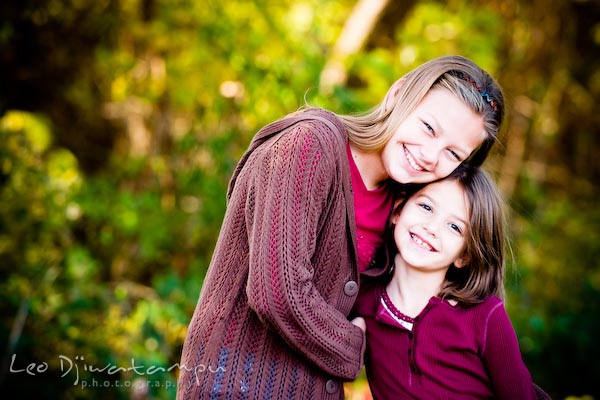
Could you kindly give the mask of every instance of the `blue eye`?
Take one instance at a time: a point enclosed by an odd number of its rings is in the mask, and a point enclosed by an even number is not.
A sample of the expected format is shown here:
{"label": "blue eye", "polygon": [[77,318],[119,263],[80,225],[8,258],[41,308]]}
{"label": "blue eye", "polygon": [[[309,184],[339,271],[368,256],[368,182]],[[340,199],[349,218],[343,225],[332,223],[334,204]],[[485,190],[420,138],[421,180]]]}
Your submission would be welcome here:
{"label": "blue eye", "polygon": [[461,161],[462,161],[460,156],[454,151],[450,149],[448,150],[453,158],[460,162]]}
{"label": "blue eye", "polygon": [[429,205],[425,203],[420,203],[417,205],[427,211],[432,211],[432,207]]}
{"label": "blue eye", "polygon": [[450,228],[457,232],[457,233],[462,234],[462,229],[457,224],[451,223],[450,224],[449,223],[450,227]]}
{"label": "blue eye", "polygon": [[431,125],[430,125],[427,123],[423,121],[423,123],[425,127],[428,131],[430,133],[434,136],[435,136],[435,132]]}

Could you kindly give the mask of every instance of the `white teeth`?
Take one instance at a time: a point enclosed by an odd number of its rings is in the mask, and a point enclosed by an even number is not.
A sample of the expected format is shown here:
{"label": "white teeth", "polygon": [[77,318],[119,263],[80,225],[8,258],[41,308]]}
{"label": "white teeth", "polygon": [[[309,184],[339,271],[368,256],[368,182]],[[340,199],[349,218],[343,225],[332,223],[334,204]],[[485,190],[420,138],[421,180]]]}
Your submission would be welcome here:
{"label": "white teeth", "polygon": [[407,147],[404,147],[404,151],[407,159],[411,167],[416,170],[420,171],[425,170],[417,164],[416,161],[411,155],[406,148]]}
{"label": "white teeth", "polygon": [[428,251],[432,251],[433,249],[429,244],[423,241],[418,237],[415,235],[411,233],[411,238],[420,246],[428,250]]}

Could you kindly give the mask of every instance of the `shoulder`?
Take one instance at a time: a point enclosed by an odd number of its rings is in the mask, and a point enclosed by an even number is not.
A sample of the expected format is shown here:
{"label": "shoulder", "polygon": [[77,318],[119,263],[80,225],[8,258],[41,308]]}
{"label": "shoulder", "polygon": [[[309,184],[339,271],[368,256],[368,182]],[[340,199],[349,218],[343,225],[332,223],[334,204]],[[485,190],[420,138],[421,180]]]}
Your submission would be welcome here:
{"label": "shoulder", "polygon": [[461,308],[467,310],[478,312],[482,312],[489,311],[495,309],[499,307],[503,307],[503,301],[499,297],[495,296],[489,296],[480,302],[472,305],[462,305]]}
{"label": "shoulder", "polygon": [[495,296],[490,296],[479,303],[472,305],[461,305],[450,307],[450,308],[463,315],[480,323],[486,324],[494,315],[501,315],[506,314],[503,301],[499,298]]}
{"label": "shoulder", "polygon": [[495,296],[491,296],[487,298],[482,302],[482,307],[490,313],[492,313],[496,311],[500,311],[505,312],[504,303],[499,297]]}
{"label": "shoulder", "polygon": [[477,305],[479,318],[484,320],[486,326],[491,323],[496,324],[500,321],[508,320],[508,316],[505,308],[504,303],[501,299],[495,296],[490,296],[481,303]]}
{"label": "shoulder", "polygon": [[294,125],[298,132],[313,136],[323,145],[327,147],[332,146],[337,147],[346,145],[348,136],[344,126],[340,118],[332,112],[321,108],[309,108],[293,114],[287,118],[297,118],[298,122]]}
{"label": "shoulder", "polygon": [[503,301],[499,298],[495,296],[490,296],[481,302],[471,306],[460,306],[464,313],[464,320],[469,321],[469,325],[473,327],[476,337],[482,338],[482,348],[485,348],[487,339],[490,333],[495,334],[500,334],[500,332],[504,332],[506,327],[510,326],[510,320],[505,309]]}
{"label": "shoulder", "polygon": [[499,307],[503,307],[504,305],[503,301],[498,297],[496,296],[490,296],[483,300],[480,304],[480,306],[486,309],[495,309]]}
{"label": "shoulder", "polygon": [[[347,140],[347,135],[340,119],[332,112],[322,109],[307,109],[288,115],[265,126],[256,133],[247,149],[236,166],[229,184],[228,193],[228,199],[240,176],[244,175],[248,179],[252,176],[263,179],[271,172],[286,173],[290,171],[303,172],[310,172],[318,169],[324,180],[326,174],[334,178],[340,169],[344,174],[345,168],[338,168],[346,156],[345,148]],[[308,171],[305,165],[310,165],[312,169]],[[348,171],[345,175],[350,176]]]}
{"label": "shoulder", "polygon": [[[277,133],[263,138],[263,145],[255,147],[258,157],[271,157],[272,155],[283,156],[290,164],[294,164],[294,160],[309,162],[317,162],[321,165],[330,168],[343,162],[347,162],[346,149],[348,138],[344,127],[340,119],[332,112],[322,109],[306,109],[289,115],[273,123],[283,127]],[[331,172],[335,172],[336,168],[332,168]],[[262,136],[261,132],[256,136]]]}
{"label": "shoulder", "polygon": [[[331,129],[343,132],[344,130],[344,126],[342,120],[333,112],[325,109],[319,108],[307,108],[296,112],[287,117],[297,117],[302,120],[307,121],[320,122],[321,124],[328,125],[330,129]],[[333,124],[334,126],[329,125]]]}

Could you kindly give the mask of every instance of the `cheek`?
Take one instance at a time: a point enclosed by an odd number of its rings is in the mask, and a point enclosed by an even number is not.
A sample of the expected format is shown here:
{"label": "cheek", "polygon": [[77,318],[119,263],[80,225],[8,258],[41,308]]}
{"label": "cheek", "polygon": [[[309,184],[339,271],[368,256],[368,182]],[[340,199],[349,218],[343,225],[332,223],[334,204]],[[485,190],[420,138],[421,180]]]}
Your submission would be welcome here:
{"label": "cheek", "polygon": [[442,158],[439,162],[434,172],[436,176],[436,178],[444,178],[451,174],[460,164],[455,162],[452,162],[446,159]]}
{"label": "cheek", "polygon": [[394,143],[393,141],[389,141],[383,148],[381,155],[384,161],[384,162],[389,160],[389,159],[393,158],[394,150]]}
{"label": "cheek", "polygon": [[464,239],[460,238],[453,238],[452,242],[452,246],[456,257],[454,258],[458,258],[463,256],[466,249],[466,242]]}

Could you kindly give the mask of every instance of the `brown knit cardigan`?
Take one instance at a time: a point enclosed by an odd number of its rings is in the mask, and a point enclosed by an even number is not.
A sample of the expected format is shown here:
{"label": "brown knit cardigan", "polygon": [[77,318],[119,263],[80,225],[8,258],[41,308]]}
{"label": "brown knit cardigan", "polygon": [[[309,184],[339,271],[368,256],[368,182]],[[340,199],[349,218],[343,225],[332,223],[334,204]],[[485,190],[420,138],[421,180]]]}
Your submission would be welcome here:
{"label": "brown knit cardigan", "polygon": [[311,109],[269,124],[257,133],[233,174],[227,196],[227,210],[209,269],[184,343],[177,394],[177,399],[340,399],[344,398],[342,381],[356,378],[363,363],[364,337],[362,331],[346,320],[357,295],[356,231],[351,180],[345,147],[348,139],[341,121],[327,110]]}

